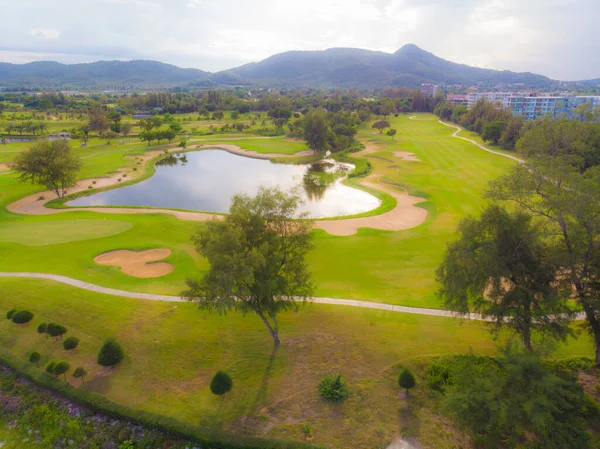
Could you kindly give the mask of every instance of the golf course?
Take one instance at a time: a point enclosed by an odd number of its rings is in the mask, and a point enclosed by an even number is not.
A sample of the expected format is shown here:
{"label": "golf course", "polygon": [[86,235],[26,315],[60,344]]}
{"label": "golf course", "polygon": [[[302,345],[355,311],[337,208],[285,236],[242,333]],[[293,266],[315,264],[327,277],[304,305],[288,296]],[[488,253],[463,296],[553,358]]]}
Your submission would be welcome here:
{"label": "golf course", "polygon": [[[433,410],[432,399],[417,387],[410,398],[399,392],[396,380],[401,367],[409,366],[418,375],[431,357],[454,354],[496,355],[497,346],[483,321],[308,302],[297,313],[283,312],[278,316],[282,343],[275,351],[267,330],[257,317],[234,312],[222,315],[199,310],[194,303],[161,301],[104,294],[50,280],[7,276],[0,277],[0,310],[27,309],[36,315],[29,327],[16,326],[8,320],[0,320],[0,356],[17,361],[22,371],[37,369],[26,360],[31,350],[41,353],[40,365],[66,358],[72,367],[84,366],[88,374],[83,385],[67,376],[67,382],[130,408],[159,414],[203,428],[256,437],[300,441],[330,448],[384,448],[398,435],[415,438],[425,447],[452,448],[465,444],[465,436]],[[487,201],[482,197],[488,183],[519,163],[513,159],[488,152],[473,143],[453,136],[456,130],[439,122],[435,115],[422,113],[389,117],[397,135],[390,137],[362,123],[356,137],[366,148],[352,155],[356,166],[369,162],[373,170],[366,178],[352,177],[343,182],[373,194],[381,203],[376,210],[351,217],[322,218],[316,221],[307,262],[315,287],[315,296],[427,309],[443,309],[437,294],[436,272],[448,243],[456,239],[457,223],[468,215],[479,216]],[[97,286],[143,294],[178,296],[186,289],[186,278],[199,278],[208,270],[208,262],[198,255],[190,236],[208,220],[219,218],[213,211],[161,210],[144,207],[78,207],[74,211],[40,186],[21,182],[9,165],[28,144],[11,142],[0,149],[0,271],[60,275]],[[149,145],[134,138],[106,143],[106,139],[94,138],[83,148],[76,139],[70,143],[84,164],[78,176],[79,190],[92,193],[141,183],[155,172],[155,162],[167,152],[183,151],[174,144]],[[191,137],[185,150],[194,152],[229,146],[291,163],[315,160],[304,142],[286,138],[257,136],[252,133]],[[329,403],[318,395],[319,379],[332,372],[343,373],[351,393],[345,402]],[[66,355],[60,342],[37,334],[35,327],[46,322],[60,323],[82,341],[76,352]],[[552,358],[593,357],[594,348],[588,335],[577,330],[577,336],[557,345]],[[95,364],[98,349],[107,337],[116,337],[125,349],[125,361],[110,371]],[[233,388],[221,401],[207,388],[216,370],[226,370],[233,378]],[[209,126],[188,120],[183,128]],[[473,137],[463,131],[458,136]]]}

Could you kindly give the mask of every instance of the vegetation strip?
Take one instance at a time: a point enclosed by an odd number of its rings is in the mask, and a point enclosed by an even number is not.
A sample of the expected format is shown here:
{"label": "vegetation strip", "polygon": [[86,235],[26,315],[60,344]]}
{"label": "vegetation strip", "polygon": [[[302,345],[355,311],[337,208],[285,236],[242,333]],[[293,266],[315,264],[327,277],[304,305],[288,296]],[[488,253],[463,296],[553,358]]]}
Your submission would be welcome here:
{"label": "vegetation strip", "polygon": [[[16,272],[0,272],[0,277],[18,277],[35,278],[51,280],[87,290],[110,295],[117,296],[156,301],[175,302],[187,302],[185,298],[179,296],[161,295],[133,292],[103,287],[64,276],[44,273]],[[447,310],[400,306],[395,305],[348,299],[316,297],[311,301],[320,304],[338,305],[365,308],[418,315],[449,317],[457,317],[456,313]],[[488,321],[477,314],[472,313],[462,317],[460,318],[481,321]],[[576,318],[581,319],[585,318],[583,314],[578,314]]]}

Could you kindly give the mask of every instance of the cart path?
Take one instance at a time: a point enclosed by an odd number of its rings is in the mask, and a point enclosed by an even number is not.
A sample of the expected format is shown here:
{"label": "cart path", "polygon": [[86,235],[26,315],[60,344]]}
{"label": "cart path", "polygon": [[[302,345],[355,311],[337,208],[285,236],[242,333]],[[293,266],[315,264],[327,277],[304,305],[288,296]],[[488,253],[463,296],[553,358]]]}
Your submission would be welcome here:
{"label": "cart path", "polygon": [[[12,277],[44,279],[53,281],[94,292],[116,296],[147,300],[155,301],[178,302],[186,302],[186,299],[178,296],[173,296],[134,292],[115,289],[100,286],[64,276],[60,275],[44,273],[24,272],[0,272],[0,277]],[[433,309],[402,306],[358,300],[316,297],[311,301],[320,304],[326,304],[357,307],[418,315],[423,315],[445,317],[456,317],[456,314],[447,310]],[[463,318],[474,320],[484,320],[479,314],[471,314]]]}

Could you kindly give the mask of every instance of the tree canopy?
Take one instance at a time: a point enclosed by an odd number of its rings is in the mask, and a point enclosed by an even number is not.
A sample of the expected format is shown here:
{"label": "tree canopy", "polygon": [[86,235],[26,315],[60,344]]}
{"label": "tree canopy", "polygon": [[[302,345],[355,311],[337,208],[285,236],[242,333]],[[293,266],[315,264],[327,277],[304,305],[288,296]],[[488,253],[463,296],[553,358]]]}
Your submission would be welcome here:
{"label": "tree canopy", "polygon": [[34,143],[30,149],[19,154],[14,161],[14,169],[19,175],[19,180],[23,182],[30,182],[43,185],[55,192],[58,197],[64,197],[66,190],[76,184],[76,176],[82,165],[79,156],[72,152],[71,148],[68,141],[59,140],[57,141],[39,141]]}
{"label": "tree canopy", "polygon": [[199,254],[208,259],[211,267],[201,280],[188,279],[188,290],[183,293],[189,300],[197,302],[201,308],[224,313],[232,309],[255,313],[260,317],[272,336],[275,346],[279,345],[279,329],[276,316],[282,310],[298,310],[299,304],[312,297],[313,288],[305,257],[312,246],[310,240],[311,221],[299,212],[300,199],[295,193],[287,193],[275,188],[261,188],[254,199],[244,194],[234,196],[229,215],[222,221],[215,220],[198,230],[192,238]]}
{"label": "tree canopy", "polygon": [[325,112],[322,108],[312,110],[307,113],[304,120],[304,138],[311,149],[315,152],[325,152],[328,148],[328,140],[330,129],[327,120],[327,116]]}

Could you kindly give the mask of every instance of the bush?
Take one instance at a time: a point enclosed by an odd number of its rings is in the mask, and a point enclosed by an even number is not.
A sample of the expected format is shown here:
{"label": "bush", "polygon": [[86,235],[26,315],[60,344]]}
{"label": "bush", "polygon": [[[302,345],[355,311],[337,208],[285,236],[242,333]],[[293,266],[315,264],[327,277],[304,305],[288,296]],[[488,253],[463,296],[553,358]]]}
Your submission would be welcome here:
{"label": "bush", "polygon": [[97,363],[103,366],[112,368],[123,360],[124,356],[124,351],[122,345],[113,338],[108,338],[104,343],[102,347],[99,352],[98,356]]}
{"label": "bush", "polygon": [[13,316],[17,311],[17,309],[12,309],[7,312],[6,317],[9,320],[11,320]]}
{"label": "bush", "polygon": [[49,336],[57,338],[59,337],[62,338],[62,337],[66,332],[67,334],[67,328],[63,326],[56,323],[49,323],[46,327],[46,332]]}
{"label": "bush", "polygon": [[49,374],[54,375],[54,370],[56,363],[57,362],[50,362],[46,367],[45,371]]}
{"label": "bush", "polygon": [[41,323],[37,328],[37,332],[40,334],[46,334],[47,323]]}
{"label": "bush", "polygon": [[54,365],[53,372],[56,376],[63,374],[65,377],[65,381],[66,379],[66,373],[69,369],[70,367],[69,363],[68,363],[64,361],[60,361]]}
{"label": "bush", "polygon": [[217,372],[212,379],[210,385],[210,389],[213,394],[218,395],[224,395],[232,389],[232,380],[230,376],[226,372],[222,371],[217,371]]}
{"label": "bush", "polygon": [[409,390],[415,387],[416,381],[415,377],[412,373],[408,368],[402,368],[399,373],[398,378],[398,385],[406,390],[407,394]]}
{"label": "bush", "polygon": [[12,317],[12,322],[16,324],[24,325],[28,323],[33,319],[34,315],[33,313],[27,310],[21,310],[23,311],[18,311],[13,314]]}
{"label": "bush", "polygon": [[77,337],[71,336],[64,340],[63,345],[64,349],[69,351],[70,350],[75,350],[77,347],[80,341]]}
{"label": "bush", "polygon": [[319,385],[319,392],[321,396],[327,399],[338,401],[345,399],[349,395],[349,391],[347,383],[341,374],[331,374],[324,377],[321,381]]}
{"label": "bush", "polygon": [[36,364],[37,367],[39,367],[39,362],[41,358],[41,357],[40,353],[36,352],[32,352],[29,356],[29,362],[33,364]]}

